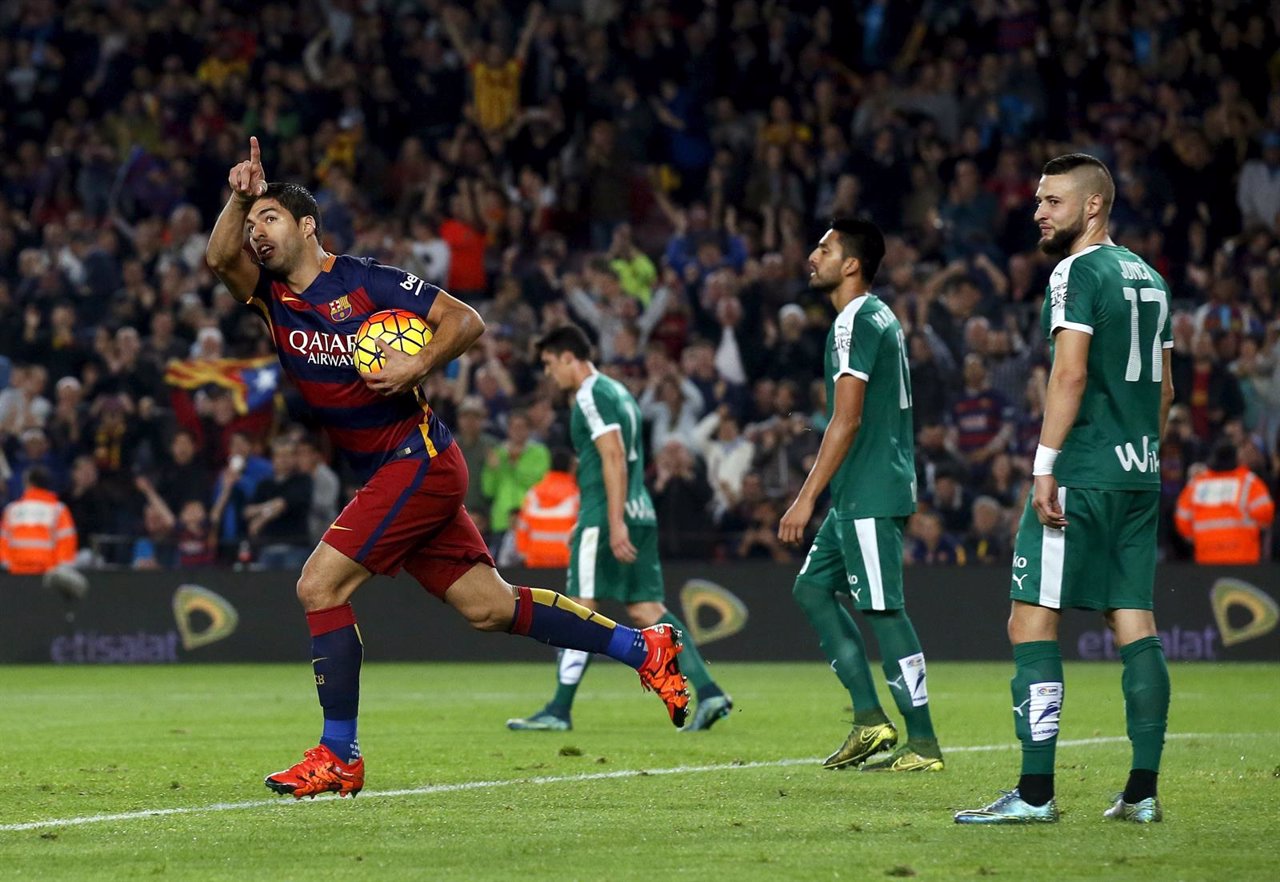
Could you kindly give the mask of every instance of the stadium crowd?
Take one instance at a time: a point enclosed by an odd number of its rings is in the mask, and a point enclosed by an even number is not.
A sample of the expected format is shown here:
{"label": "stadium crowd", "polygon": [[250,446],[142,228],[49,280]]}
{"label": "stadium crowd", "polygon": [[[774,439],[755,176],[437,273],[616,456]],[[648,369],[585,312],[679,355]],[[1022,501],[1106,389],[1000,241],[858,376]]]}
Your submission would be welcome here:
{"label": "stadium crowd", "polygon": [[1275,490],[1280,464],[1280,14],[1267,2],[1046,2],[987,0],[971,3],[550,0],[544,4],[383,0],[220,1],[22,0],[0,7],[0,475],[0,502],[19,497],[28,470],[42,467],[74,517],[84,561],[118,566],[297,565],[347,497],[350,481],[287,386],[256,409],[226,386],[167,384],[165,369],[177,360],[270,356],[265,326],[219,287],[204,262],[204,245],[250,133],[259,137],[269,178],[308,184],[322,208],[325,247],[403,267],[478,307],[489,327],[479,345],[428,383],[428,399],[453,428],[473,474],[467,506],[503,553],[514,510],[568,440],[563,410],[531,354],[538,333],[572,319],[594,336],[601,368],[631,386],[648,422],[650,479],[666,557],[787,559],[796,553],[776,541],[777,520],[812,461],[825,419],[820,367],[830,308],[807,287],[807,255],[831,216],[867,214],[889,234],[876,288],[908,330],[921,507],[909,526],[908,563],[1006,563],[1037,440],[1049,357],[1038,319],[1051,262],[1037,252],[1031,202],[1040,165],[1052,155],[1080,149],[1107,160],[1118,184],[1112,235],[1158,268],[1172,286],[1176,402],[1159,456],[1165,504],[1164,556],[1189,557],[1172,515],[1180,489],[1222,445]]}

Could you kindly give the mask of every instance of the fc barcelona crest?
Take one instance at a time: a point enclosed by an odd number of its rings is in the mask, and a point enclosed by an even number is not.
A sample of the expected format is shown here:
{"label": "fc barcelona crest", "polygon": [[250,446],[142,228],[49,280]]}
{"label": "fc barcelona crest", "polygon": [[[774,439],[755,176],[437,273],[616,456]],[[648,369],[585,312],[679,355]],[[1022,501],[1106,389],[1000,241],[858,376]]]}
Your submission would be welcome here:
{"label": "fc barcelona crest", "polygon": [[352,313],[352,307],[349,301],[349,295],[345,295],[335,300],[329,302],[329,313],[331,321],[336,322],[340,322],[349,318]]}

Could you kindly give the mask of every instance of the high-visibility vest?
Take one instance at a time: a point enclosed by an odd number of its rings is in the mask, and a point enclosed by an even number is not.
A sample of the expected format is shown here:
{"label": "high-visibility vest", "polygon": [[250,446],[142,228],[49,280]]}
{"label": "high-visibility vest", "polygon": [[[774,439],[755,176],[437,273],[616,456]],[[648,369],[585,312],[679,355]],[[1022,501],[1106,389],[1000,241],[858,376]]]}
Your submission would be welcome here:
{"label": "high-visibility vest", "polygon": [[550,471],[527,492],[517,518],[515,533],[516,550],[523,556],[526,567],[567,567],[570,556],[569,544],[571,534],[578,517],[580,505],[579,491],[575,478],[567,472]]}
{"label": "high-visibility vest", "polygon": [[1274,503],[1264,483],[1244,465],[1230,471],[1206,471],[1189,482],[1180,494],[1175,515],[1175,523],[1179,533],[1193,543],[1196,562],[1204,564],[1251,564],[1259,562],[1261,554],[1260,531],[1271,524],[1275,511]]}
{"label": "high-visibility vest", "polygon": [[18,500],[7,505],[0,520],[0,562],[11,574],[41,574],[59,565],[73,561],[77,550],[77,536],[70,512],[54,493],[31,486]]}

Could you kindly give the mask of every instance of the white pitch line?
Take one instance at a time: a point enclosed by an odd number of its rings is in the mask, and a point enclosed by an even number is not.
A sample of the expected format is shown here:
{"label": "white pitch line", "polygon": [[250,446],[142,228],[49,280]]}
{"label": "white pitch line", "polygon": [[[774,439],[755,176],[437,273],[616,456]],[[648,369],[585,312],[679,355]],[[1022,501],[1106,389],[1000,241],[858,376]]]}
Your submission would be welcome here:
{"label": "white pitch line", "polygon": [[[542,776],[497,780],[464,782],[385,791],[362,791],[359,800],[426,795],[508,787],[518,785],[544,785],[665,775],[690,774],[815,764],[819,759],[810,757],[762,761],[683,766],[653,769],[633,769],[559,776]],[[13,832],[155,818],[178,815],[210,813],[268,807],[285,807],[302,804],[301,800],[276,799],[215,803],[202,806],[178,807],[55,819],[0,825],[0,832]],[[1058,741],[1058,747],[1073,747],[1128,743],[1128,737],[1113,736]],[[1017,741],[997,744],[949,747],[945,753],[987,752],[1018,748]],[[1258,737],[1257,733],[1177,733],[1168,735],[1167,739],[1225,738]],[[320,799],[332,800],[340,797],[326,796]]]}

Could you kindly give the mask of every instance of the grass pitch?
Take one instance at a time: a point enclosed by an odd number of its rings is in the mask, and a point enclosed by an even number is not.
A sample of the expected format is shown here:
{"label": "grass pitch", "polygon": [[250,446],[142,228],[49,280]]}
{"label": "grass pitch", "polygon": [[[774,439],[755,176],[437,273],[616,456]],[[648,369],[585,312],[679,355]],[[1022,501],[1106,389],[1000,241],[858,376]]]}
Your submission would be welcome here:
{"label": "grass pitch", "polygon": [[1129,763],[1117,664],[1069,664],[1057,780],[1062,823],[1032,828],[961,828],[951,822],[952,811],[984,804],[1017,781],[1018,763],[1009,710],[1010,664],[930,664],[930,696],[948,767],[940,775],[824,772],[816,761],[841,743],[848,730],[847,697],[824,664],[721,664],[715,670],[738,704],[732,716],[707,733],[678,734],[659,705],[622,666],[597,662],[580,688],[572,733],[512,733],[503,721],[539,708],[552,690],[553,665],[365,665],[361,726],[369,788],[355,800],[274,798],[260,778],[297,760],[317,739],[320,723],[308,666],[197,666],[110,668],[10,667],[0,672],[9,785],[0,806],[0,879],[339,880],[617,880],[692,879],[775,880],[916,878],[1272,880],[1280,873],[1274,838],[1280,807],[1280,664],[1173,664],[1173,705],[1161,787],[1167,821],[1148,827],[1103,821],[1100,814],[1123,783]]}

